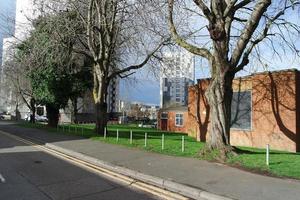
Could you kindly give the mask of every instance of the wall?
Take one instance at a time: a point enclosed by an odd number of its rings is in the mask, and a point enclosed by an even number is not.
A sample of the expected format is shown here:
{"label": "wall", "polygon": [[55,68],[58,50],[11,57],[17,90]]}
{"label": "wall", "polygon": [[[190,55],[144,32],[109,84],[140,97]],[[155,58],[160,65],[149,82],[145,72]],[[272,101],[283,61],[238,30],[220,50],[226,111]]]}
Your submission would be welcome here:
{"label": "wall", "polygon": [[[167,113],[167,131],[178,132],[182,132],[187,133],[188,131],[187,126],[188,128],[189,121],[188,114],[187,110],[183,110],[182,109],[178,110],[160,110],[158,113],[158,129],[162,129],[161,120],[161,114],[162,112]],[[175,124],[175,120],[176,114],[183,114],[183,126],[176,126]]]}
{"label": "wall", "polygon": [[[272,149],[285,150],[293,152],[299,151],[300,139],[300,121],[300,109],[299,83],[300,77],[299,72],[294,70],[287,70],[270,73],[260,73],[247,77],[235,79],[233,86],[233,91],[243,91],[248,90],[252,92],[252,125],[250,130],[241,130],[231,129],[231,133],[230,137],[232,145],[264,148],[269,143]],[[188,119],[187,131],[189,135],[197,138],[197,140],[206,141],[209,133],[209,107],[204,96],[205,88],[207,88],[209,80],[200,80],[196,86],[190,87],[189,92]]]}
{"label": "wall", "polygon": [[296,126],[297,140],[296,151],[299,152],[300,152],[300,73],[298,70],[296,78]]}

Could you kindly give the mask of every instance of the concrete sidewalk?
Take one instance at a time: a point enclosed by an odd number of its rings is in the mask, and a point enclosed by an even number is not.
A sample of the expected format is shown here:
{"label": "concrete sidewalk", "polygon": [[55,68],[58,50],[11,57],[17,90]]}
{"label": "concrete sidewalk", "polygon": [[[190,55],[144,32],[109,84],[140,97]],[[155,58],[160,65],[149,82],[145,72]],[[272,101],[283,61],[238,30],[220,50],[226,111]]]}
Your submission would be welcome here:
{"label": "concrete sidewalk", "polygon": [[1,130],[23,137],[33,139],[42,143],[50,143],[55,146],[77,152],[114,165],[127,168],[145,174],[193,187],[215,194],[235,199],[250,200],[275,200],[284,199],[295,200],[300,199],[300,181],[274,178],[250,173],[234,168],[222,165],[199,160],[190,158],[185,158],[162,155],[115,145],[107,144],[78,137],[61,135],[34,129],[26,129],[12,125],[0,125]]}

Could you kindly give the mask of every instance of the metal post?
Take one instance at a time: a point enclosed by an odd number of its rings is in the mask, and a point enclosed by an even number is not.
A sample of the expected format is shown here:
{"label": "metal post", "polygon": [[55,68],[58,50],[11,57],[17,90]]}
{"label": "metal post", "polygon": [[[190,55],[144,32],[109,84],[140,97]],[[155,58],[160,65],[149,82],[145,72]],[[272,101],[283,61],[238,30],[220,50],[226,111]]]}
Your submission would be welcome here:
{"label": "metal post", "polygon": [[130,132],[130,144],[132,144],[132,139],[133,135],[132,134],[132,129]]}
{"label": "metal post", "polygon": [[118,143],[119,140],[119,130],[117,128],[117,138],[116,139]]}
{"label": "metal post", "polygon": [[145,133],[145,142],[144,146],[147,147],[147,133]]}
{"label": "metal post", "polygon": [[105,126],[104,131],[104,139],[106,139],[107,130]]}
{"label": "metal post", "polygon": [[271,145],[267,144],[266,149],[266,165],[269,166],[269,156],[270,146]]}
{"label": "metal post", "polygon": [[162,144],[161,148],[162,146],[162,150],[164,150],[164,134],[162,134],[162,141],[161,146]]}
{"label": "metal post", "polygon": [[185,148],[185,140],[183,139],[185,139],[183,135],[182,137],[182,152],[184,152]]}

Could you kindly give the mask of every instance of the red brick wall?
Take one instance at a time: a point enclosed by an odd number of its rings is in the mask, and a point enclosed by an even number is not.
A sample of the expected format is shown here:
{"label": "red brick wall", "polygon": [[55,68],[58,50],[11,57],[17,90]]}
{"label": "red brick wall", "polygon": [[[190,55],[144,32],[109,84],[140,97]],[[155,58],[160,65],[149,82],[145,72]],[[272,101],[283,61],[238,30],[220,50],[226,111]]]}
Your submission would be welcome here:
{"label": "red brick wall", "polygon": [[[298,123],[300,118],[300,106],[299,99],[300,101],[299,83],[300,77],[299,72],[293,70],[285,71],[270,73],[263,73],[240,79],[235,79],[233,86],[234,91],[241,90],[239,91],[252,90],[252,126],[251,130],[231,130],[231,145],[257,147],[264,148],[268,143],[274,149],[285,150],[294,152],[299,149],[300,141],[300,123]],[[203,98],[204,91],[208,84],[209,80],[203,80],[198,83],[198,87],[196,86],[190,87],[189,92],[188,119],[187,129],[188,134],[200,140],[205,141],[209,132],[209,109],[205,102],[205,97]],[[197,104],[199,105],[200,109],[197,113]],[[200,127],[197,125],[200,121]]]}
{"label": "red brick wall", "polygon": [[300,73],[298,70],[297,74],[296,83],[296,129],[297,137],[296,148],[297,152],[300,152]]}
{"label": "red brick wall", "polygon": [[[206,141],[209,122],[209,107],[205,97],[205,90],[209,83],[209,79],[204,79],[206,80],[201,80],[197,85],[189,87],[188,101],[188,118],[187,131],[190,136],[194,137],[199,141],[205,142]],[[199,105],[199,107],[196,106]]]}
{"label": "red brick wall", "polygon": [[[188,112],[186,111],[174,111],[170,110],[172,111],[163,111],[163,112],[168,113],[167,127],[167,131],[178,132],[187,133],[188,131],[187,127],[188,121]],[[176,126],[175,123],[176,119],[175,121],[176,114],[183,114],[183,126]],[[161,111],[159,112],[158,113],[158,129],[162,129],[161,124],[161,113],[162,111]]]}

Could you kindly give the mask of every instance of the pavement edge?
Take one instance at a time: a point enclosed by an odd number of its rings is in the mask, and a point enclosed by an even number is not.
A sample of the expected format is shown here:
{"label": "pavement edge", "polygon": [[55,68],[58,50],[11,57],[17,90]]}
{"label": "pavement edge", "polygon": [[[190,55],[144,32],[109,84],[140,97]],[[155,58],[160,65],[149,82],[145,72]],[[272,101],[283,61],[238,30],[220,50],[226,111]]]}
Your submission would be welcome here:
{"label": "pavement edge", "polygon": [[172,181],[149,175],[138,172],[127,168],[114,165],[108,162],[103,161],[87,155],[70,150],[50,143],[45,144],[46,147],[59,152],[76,158],[103,168],[129,177],[149,184],[171,191],[185,196],[191,198],[195,199],[218,200],[233,200],[233,199],[226,197],[214,194],[203,190],[192,187]]}

